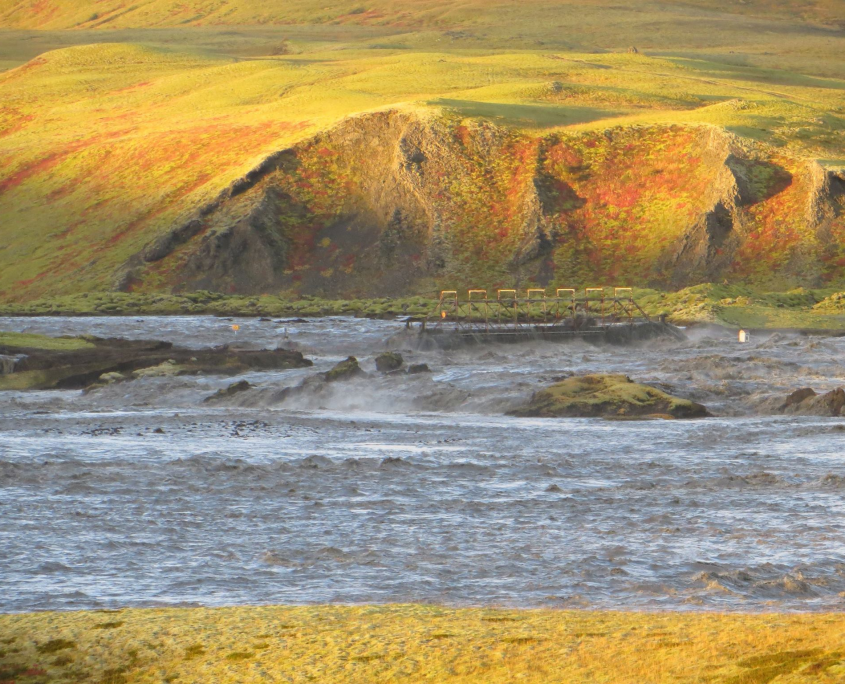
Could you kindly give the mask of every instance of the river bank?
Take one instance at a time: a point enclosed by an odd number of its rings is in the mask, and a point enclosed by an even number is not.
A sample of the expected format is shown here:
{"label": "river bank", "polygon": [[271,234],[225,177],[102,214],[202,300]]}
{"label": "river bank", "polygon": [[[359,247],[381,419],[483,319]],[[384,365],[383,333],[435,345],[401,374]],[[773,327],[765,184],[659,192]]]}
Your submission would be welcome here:
{"label": "river bank", "polygon": [[[230,295],[202,291],[182,294],[124,293],[118,292],[86,293],[21,302],[0,302],[0,316],[148,316],[209,315],[225,317],[309,318],[333,316],[350,316],[370,318],[425,317],[435,310],[439,293],[395,298],[336,300],[305,296],[296,298],[268,294],[252,296]],[[715,324],[731,328],[802,330],[821,332],[845,331],[845,294],[836,288],[796,289],[784,292],[765,292],[742,286],[704,284],[673,292],[645,289],[634,289],[635,300],[650,317],[666,316],[667,320],[678,325]]]}
{"label": "river bank", "polygon": [[385,606],[247,606],[214,609],[182,608],[0,615],[0,679],[25,684],[74,681],[121,683],[148,682],[270,682],[343,684],[447,681],[465,684],[493,684],[509,682],[584,684],[603,681],[624,684],[711,682],[729,684],[760,684],[771,681],[834,682],[845,679],[845,615],[646,613],[448,608],[431,605],[389,605]]}
{"label": "river bank", "polygon": [[189,375],[208,375],[231,376],[251,372],[309,367],[313,364],[299,352],[276,348],[256,350],[223,345],[203,349],[175,347],[171,342],[158,340],[129,340],[117,338],[105,339],[89,335],[77,337],[50,337],[34,334],[0,332],[0,390],[59,389],[90,389],[112,382],[123,382],[146,376],[151,377]]}

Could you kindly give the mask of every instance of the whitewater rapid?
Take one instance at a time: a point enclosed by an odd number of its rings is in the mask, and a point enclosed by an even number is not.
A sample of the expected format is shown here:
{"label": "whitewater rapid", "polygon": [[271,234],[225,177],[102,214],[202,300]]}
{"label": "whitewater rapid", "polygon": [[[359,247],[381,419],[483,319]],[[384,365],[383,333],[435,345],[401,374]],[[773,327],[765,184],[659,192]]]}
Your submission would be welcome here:
{"label": "whitewater rapid", "polygon": [[[175,605],[428,602],[448,604],[650,609],[841,610],[845,602],[845,419],[757,415],[755,407],[768,397],[809,385],[820,392],[845,385],[845,339],[781,334],[759,335],[743,346],[727,331],[692,332],[689,342],[651,342],[638,348],[539,343],[428,352],[402,350],[407,362],[429,364],[432,374],[384,376],[375,372],[373,359],[402,323],[345,318],[293,321],[239,319],[235,322],[211,317],[83,318],[0,318],[0,330],[163,339],[182,345],[293,346],[315,361],[314,368],[246,374],[255,387],[222,406],[203,405],[203,399],[234,380],[220,377],[147,378],[91,391],[2,392],[0,405],[0,611]],[[502,415],[539,388],[572,372],[621,372],[703,403],[718,417],[697,421],[613,422],[583,419],[515,419]],[[279,402],[272,397],[351,354],[357,356],[368,376]]]}

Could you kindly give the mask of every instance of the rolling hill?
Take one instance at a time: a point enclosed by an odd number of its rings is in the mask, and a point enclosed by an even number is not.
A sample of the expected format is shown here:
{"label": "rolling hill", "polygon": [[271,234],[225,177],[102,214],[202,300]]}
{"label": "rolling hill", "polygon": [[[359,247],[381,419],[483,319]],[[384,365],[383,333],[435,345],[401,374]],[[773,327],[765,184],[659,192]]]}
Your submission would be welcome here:
{"label": "rolling hill", "polygon": [[118,289],[149,292],[201,289],[245,293],[280,292],[346,296],[419,293],[443,286],[631,284],[672,288],[708,281],[744,282],[767,288],[841,284],[845,276],[845,20],[836,1],[751,0],[737,5],[698,0],[672,3],[547,0],[450,3],[439,0],[356,2],[97,2],[0,0],[0,151],[0,300],[20,301],[52,294]]}

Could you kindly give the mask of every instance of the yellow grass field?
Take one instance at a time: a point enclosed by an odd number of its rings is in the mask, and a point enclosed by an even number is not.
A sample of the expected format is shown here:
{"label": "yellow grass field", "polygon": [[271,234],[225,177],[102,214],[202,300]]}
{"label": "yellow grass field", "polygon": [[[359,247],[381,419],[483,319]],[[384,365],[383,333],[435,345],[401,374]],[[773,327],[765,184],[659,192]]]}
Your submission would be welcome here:
{"label": "yellow grass field", "polygon": [[245,683],[258,682],[373,684],[384,682],[452,682],[456,684],[553,683],[590,683],[637,684],[660,683],[789,684],[845,681],[845,615],[638,613],[535,610],[453,609],[431,606],[399,605],[376,607],[262,607],[165,609],[0,615],[0,681],[33,684],[43,682],[94,682],[113,684],[149,682]]}

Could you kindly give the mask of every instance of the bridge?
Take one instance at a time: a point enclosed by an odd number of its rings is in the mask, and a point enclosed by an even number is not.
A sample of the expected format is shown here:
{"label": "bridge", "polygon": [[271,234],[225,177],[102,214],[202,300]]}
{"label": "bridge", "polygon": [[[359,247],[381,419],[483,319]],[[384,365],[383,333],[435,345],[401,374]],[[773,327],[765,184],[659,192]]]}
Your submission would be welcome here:
{"label": "bridge", "polygon": [[665,335],[683,338],[679,330],[661,321],[653,321],[634,299],[633,289],[628,287],[592,287],[579,290],[572,288],[557,288],[551,293],[541,288],[530,288],[521,292],[516,289],[498,289],[492,292],[484,289],[468,289],[464,298],[455,290],[442,290],[433,312],[424,318],[410,319],[405,323],[408,330],[417,333],[417,347],[451,347],[471,343],[541,340],[590,339],[612,343],[622,343]]}

